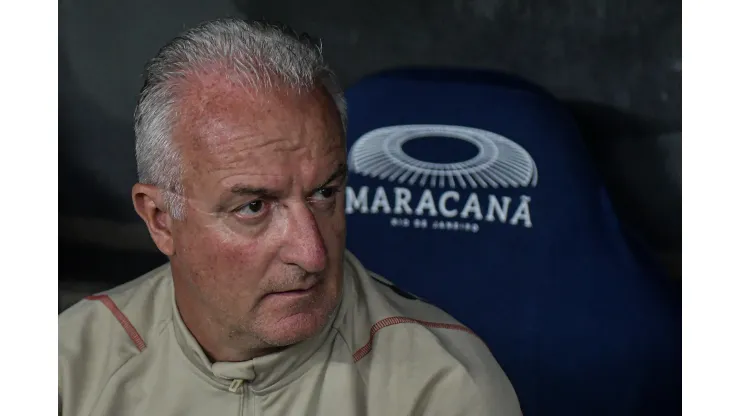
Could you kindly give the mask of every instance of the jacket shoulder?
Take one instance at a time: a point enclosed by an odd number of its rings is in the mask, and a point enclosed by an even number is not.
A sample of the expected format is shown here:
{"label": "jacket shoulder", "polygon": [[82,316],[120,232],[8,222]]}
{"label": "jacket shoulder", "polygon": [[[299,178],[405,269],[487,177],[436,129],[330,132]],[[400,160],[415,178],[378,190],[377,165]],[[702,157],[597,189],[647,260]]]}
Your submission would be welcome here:
{"label": "jacket shoulder", "polygon": [[428,414],[459,414],[446,412],[452,409],[444,407],[446,403],[454,403],[461,409],[469,409],[475,415],[478,408],[502,410],[502,415],[516,415],[519,410],[518,400],[509,380],[485,343],[470,329],[440,308],[397,287],[393,283],[379,275],[363,268],[355,259],[354,276],[356,299],[353,312],[345,318],[347,338],[352,339],[353,359],[371,391],[403,391],[405,405],[386,410]]}
{"label": "jacket shoulder", "polygon": [[168,295],[169,279],[165,279],[169,269],[164,265],[130,282],[105,292],[87,297],[61,313],[58,318],[58,341],[59,393],[63,408],[77,414],[85,414],[97,396],[95,392],[101,390],[113,374],[130,360],[145,351],[165,321],[172,315],[161,300]]}

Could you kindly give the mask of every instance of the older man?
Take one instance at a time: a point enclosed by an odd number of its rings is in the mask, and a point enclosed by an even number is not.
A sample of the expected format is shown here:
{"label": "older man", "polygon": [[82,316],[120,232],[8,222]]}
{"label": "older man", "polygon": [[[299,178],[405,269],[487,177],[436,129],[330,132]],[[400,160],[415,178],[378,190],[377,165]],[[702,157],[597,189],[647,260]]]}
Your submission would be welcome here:
{"label": "older man", "polygon": [[67,310],[59,317],[59,382],[60,412],[66,415],[427,415],[520,415],[517,398],[509,381],[482,341],[446,313],[401,291],[363,267],[345,248],[344,186],[347,173],[345,139],[346,111],[341,90],[317,47],[308,40],[271,25],[228,19],[204,23],[173,40],[149,63],[135,116],[136,151],[140,182],[133,187],[133,203],[159,249],[169,257],[169,263],[125,285],[87,299]]}

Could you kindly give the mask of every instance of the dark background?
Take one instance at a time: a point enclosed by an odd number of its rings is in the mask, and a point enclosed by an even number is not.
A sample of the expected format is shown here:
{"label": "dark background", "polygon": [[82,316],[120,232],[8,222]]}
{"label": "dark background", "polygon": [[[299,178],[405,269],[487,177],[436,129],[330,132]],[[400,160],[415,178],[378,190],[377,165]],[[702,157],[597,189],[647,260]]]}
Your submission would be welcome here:
{"label": "dark background", "polygon": [[326,56],[346,87],[363,76],[383,69],[412,65],[481,68],[513,72],[547,88],[567,103],[578,119],[595,160],[604,175],[624,224],[635,228],[675,272],[680,265],[681,220],[681,2],[676,0],[527,0],[518,1],[466,0],[311,0],[177,0],[60,0],[59,76],[60,308],[84,294],[130,279],[163,261],[132,208],[130,196],[131,185],[136,181],[132,116],[144,64],[163,44],[184,28],[206,19],[231,15],[280,21],[322,39]]}

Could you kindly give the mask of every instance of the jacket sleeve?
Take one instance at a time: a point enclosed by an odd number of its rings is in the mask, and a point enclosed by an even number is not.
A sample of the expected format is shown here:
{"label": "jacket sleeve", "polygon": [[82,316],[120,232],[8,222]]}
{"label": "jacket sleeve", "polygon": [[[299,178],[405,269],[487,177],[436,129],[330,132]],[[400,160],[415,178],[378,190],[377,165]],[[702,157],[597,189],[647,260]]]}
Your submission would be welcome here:
{"label": "jacket sleeve", "polygon": [[139,352],[136,348],[111,312],[99,302],[84,300],[65,311],[58,317],[58,332],[59,400],[60,412],[72,416],[89,414],[103,389],[114,372]]}
{"label": "jacket sleeve", "polygon": [[522,416],[520,406],[515,392],[508,379],[503,372],[482,372],[474,373],[468,372],[464,367],[460,367],[439,378],[425,389],[426,393],[418,400],[413,415],[454,416]]}

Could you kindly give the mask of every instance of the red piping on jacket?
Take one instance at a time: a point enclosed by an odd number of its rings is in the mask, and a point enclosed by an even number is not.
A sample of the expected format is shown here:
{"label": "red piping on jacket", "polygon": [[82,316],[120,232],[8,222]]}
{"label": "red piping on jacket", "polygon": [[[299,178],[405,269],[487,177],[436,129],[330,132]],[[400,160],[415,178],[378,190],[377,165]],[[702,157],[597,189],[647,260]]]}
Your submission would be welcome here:
{"label": "red piping on jacket", "polygon": [[365,345],[356,351],[353,355],[354,362],[357,362],[367,355],[372,349],[372,344],[376,333],[386,327],[399,324],[410,323],[418,324],[426,327],[448,329],[461,331],[476,335],[473,331],[463,325],[455,324],[432,322],[403,317],[389,317],[378,322],[373,325],[370,330],[370,339]]}
{"label": "red piping on jacket", "polygon": [[89,300],[97,300],[104,304],[112,313],[119,322],[127,334],[135,344],[139,351],[142,351],[147,347],[143,339],[129,320],[108,295],[93,295],[85,298]]}

